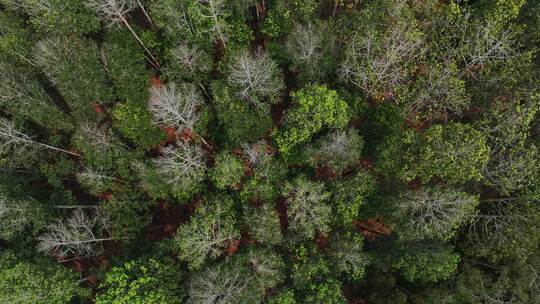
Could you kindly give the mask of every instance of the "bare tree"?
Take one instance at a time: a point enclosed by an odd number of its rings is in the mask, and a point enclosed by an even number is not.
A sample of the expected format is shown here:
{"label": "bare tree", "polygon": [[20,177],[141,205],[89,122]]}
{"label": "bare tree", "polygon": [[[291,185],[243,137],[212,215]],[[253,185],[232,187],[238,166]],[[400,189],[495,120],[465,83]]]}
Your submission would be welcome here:
{"label": "bare tree", "polygon": [[16,233],[20,232],[32,221],[30,213],[31,213],[31,209],[35,208],[30,200],[15,200],[9,198],[3,194],[0,194],[0,238],[7,240],[10,240]]}
{"label": "bare tree", "polygon": [[104,235],[111,235],[108,231],[110,224],[106,216],[98,212],[90,216],[80,209],[76,209],[66,221],[59,219],[55,222],[49,225],[46,232],[38,237],[38,250],[45,253],[57,255],[61,257],[65,257],[71,255],[93,256],[101,253],[103,249],[103,242],[113,240],[113,238]]}
{"label": "bare tree", "polygon": [[470,104],[470,99],[466,92],[464,81],[458,78],[458,70],[454,63],[445,63],[441,64],[435,64],[427,67],[427,71],[418,77],[417,81],[412,86],[411,96],[407,97],[406,105],[408,112],[422,117],[420,118],[440,119],[447,120],[450,115],[460,115]]}
{"label": "bare tree", "polygon": [[126,15],[136,6],[138,1],[128,0],[87,0],[87,5],[97,13],[98,17],[102,20],[108,20],[113,23],[122,23],[126,26],[146,52],[150,56],[151,60],[150,61],[156,68],[160,67],[159,63],[155,57],[146,46],[131,26],[127,20]]}
{"label": "bare tree", "polygon": [[353,129],[346,130],[337,130],[323,137],[311,147],[307,150],[308,158],[308,162],[317,166],[323,165],[328,166],[336,171],[340,172],[352,165],[360,159],[364,143],[364,141],[360,135]]}
{"label": "bare tree", "polygon": [[83,186],[90,190],[94,195],[112,188],[115,183],[119,181],[117,178],[107,173],[100,168],[96,169],[85,167],[83,171],[78,173],[76,177],[81,184]]}
{"label": "bare tree", "polygon": [[246,267],[237,263],[227,262],[229,263],[219,263],[201,272],[195,274],[189,282],[188,291],[188,298],[187,303],[192,304],[204,304],[219,303],[223,304],[244,303],[257,303],[261,301],[260,297],[262,293],[256,291],[252,276]]}
{"label": "bare tree", "polygon": [[43,148],[60,152],[79,157],[81,156],[80,154],[43,143],[34,140],[26,134],[20,131],[15,127],[14,123],[4,118],[0,118],[0,154],[19,155],[24,155],[31,152],[35,149],[39,148]]}
{"label": "bare tree", "polygon": [[283,78],[278,67],[266,53],[259,52],[253,56],[247,51],[243,51],[233,58],[228,67],[228,75],[227,79],[229,83],[235,86],[239,91],[239,97],[248,102],[257,109],[262,109],[268,106],[262,102],[267,99],[273,104],[281,94],[284,86]]}
{"label": "bare tree", "polygon": [[400,236],[406,239],[418,240],[429,239],[440,239],[445,240],[453,236],[456,230],[463,224],[473,219],[478,203],[478,199],[465,193],[448,189],[422,189],[417,191],[410,191],[406,193],[398,198],[397,207],[395,217],[400,223]]}
{"label": "bare tree", "polygon": [[288,196],[287,202],[288,204],[287,214],[289,222],[289,229],[297,233],[302,237],[308,239],[312,239],[317,232],[327,233],[330,229],[329,225],[331,218],[331,207],[325,201],[330,197],[330,193],[325,190],[323,184],[307,180],[303,177],[299,177],[291,182],[286,184],[283,190],[283,194]]}
{"label": "bare tree", "polygon": [[209,19],[211,26],[210,30],[212,31],[223,44],[225,46],[227,39],[226,31],[227,29],[227,23],[223,20],[226,16],[225,4],[225,0],[205,0],[199,3],[200,5],[204,5],[205,9],[202,10],[202,14],[203,18]]}
{"label": "bare tree", "polygon": [[325,24],[317,24],[309,23],[307,24],[297,24],[288,37],[285,45],[292,60],[292,68],[306,74],[308,80],[317,79],[321,79],[329,65],[324,63],[331,61],[335,53],[335,36],[328,29]]}
{"label": "bare tree", "polygon": [[251,144],[242,144],[242,149],[248,160],[252,166],[256,166],[267,163],[269,160],[270,162],[273,152],[267,142],[263,139]]}
{"label": "bare tree", "polygon": [[161,157],[157,158],[154,162],[157,167],[158,172],[163,175],[165,182],[171,185],[178,186],[186,186],[198,183],[204,179],[205,173],[207,168],[205,162],[205,154],[203,149],[199,146],[183,142],[184,141],[177,141],[176,146],[178,147],[170,146],[163,148]]}
{"label": "bare tree", "polygon": [[342,63],[340,69],[340,77],[345,81],[349,82],[371,94],[378,93],[394,94],[398,86],[404,82],[408,75],[410,65],[416,60],[421,53],[421,47],[423,43],[419,36],[395,26],[390,28],[387,32],[380,33],[369,30],[364,33],[358,33],[350,42],[346,49],[345,59]]}
{"label": "bare tree", "polygon": [[177,87],[175,83],[170,82],[159,87],[155,87],[151,89],[151,93],[149,105],[149,109],[153,114],[156,121],[165,126],[172,126],[180,130],[187,128],[193,130],[194,126],[200,117],[199,109],[203,106],[204,101],[194,84],[189,83],[185,83]]}
{"label": "bare tree", "polygon": [[469,228],[467,236],[467,248],[472,251],[476,256],[489,258],[491,260],[501,260],[507,257],[511,257],[523,261],[534,254],[539,242],[538,233],[540,227],[538,220],[540,217],[540,212],[533,197],[522,196],[524,197],[503,198],[487,201],[488,205],[475,217]]}
{"label": "bare tree", "polygon": [[187,77],[192,79],[200,77],[199,73],[206,74],[212,69],[212,60],[206,52],[195,45],[187,42],[181,42],[174,48],[170,50],[170,56],[172,57],[173,67],[167,70],[167,74],[182,78]]}

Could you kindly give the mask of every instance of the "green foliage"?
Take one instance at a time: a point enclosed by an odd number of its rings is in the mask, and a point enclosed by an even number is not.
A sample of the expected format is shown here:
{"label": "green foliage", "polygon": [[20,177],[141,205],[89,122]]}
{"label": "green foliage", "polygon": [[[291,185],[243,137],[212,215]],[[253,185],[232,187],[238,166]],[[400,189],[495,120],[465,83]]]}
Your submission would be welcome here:
{"label": "green foliage", "polygon": [[[411,243],[406,244],[398,244],[394,254],[392,266],[401,271],[405,279],[412,282],[435,282],[449,278],[456,270],[460,257],[458,253],[455,253],[450,245]],[[409,254],[413,252],[416,254]]]}
{"label": "green foliage", "polygon": [[355,129],[349,129],[345,130],[337,130],[322,137],[316,141],[305,152],[307,157],[308,163],[315,166],[326,167],[339,174],[345,170],[354,166],[360,159],[364,142],[362,138]]}
{"label": "green foliage", "polygon": [[[458,184],[467,182],[472,180],[477,181],[482,178],[482,170],[489,158],[489,149],[486,138],[483,134],[468,125],[453,123],[445,126],[439,125],[434,125],[421,133],[408,129],[401,140],[404,145],[403,160],[403,165],[398,174],[402,180],[408,182],[418,178],[424,183],[429,182],[432,178],[437,177],[444,179],[449,183]],[[390,149],[385,157],[396,157]]]}
{"label": "green foliage", "polygon": [[37,65],[47,76],[52,83],[60,92],[73,113],[78,118],[84,120],[89,120],[97,116],[93,109],[92,105],[110,103],[112,100],[112,93],[110,88],[107,84],[107,77],[101,65],[99,51],[95,42],[89,39],[74,35],[51,36],[38,42],[34,50],[34,59]]}
{"label": "green foliage", "polygon": [[217,188],[223,190],[227,188],[236,188],[238,187],[242,177],[244,174],[244,167],[242,161],[234,155],[228,151],[225,150],[216,156],[215,165],[210,174],[213,181]]}
{"label": "green foliage", "polygon": [[152,222],[152,216],[150,212],[151,202],[147,201],[143,198],[140,198],[135,190],[131,190],[131,191],[114,195],[110,201],[105,201],[101,202],[100,207],[103,211],[110,219],[111,223],[110,232],[112,237],[119,238],[132,238],[136,237],[143,232],[146,227]]}
{"label": "green foliage", "polygon": [[289,230],[304,239],[313,239],[317,233],[328,233],[330,230],[331,212],[331,208],[327,202],[330,197],[330,193],[325,190],[324,184],[308,180],[304,177],[300,176],[291,181],[286,183],[283,189],[282,194],[287,197],[287,215],[289,223]]}
{"label": "green foliage", "polygon": [[270,130],[272,123],[269,113],[260,113],[249,107],[247,103],[235,97],[231,91],[231,89],[220,82],[214,82],[212,86],[217,117],[220,125],[224,131],[224,139],[228,146],[236,146],[241,143],[251,142],[261,138]]}
{"label": "green foliage", "polygon": [[333,195],[332,200],[336,222],[343,226],[351,225],[354,219],[356,219],[359,214],[360,207],[364,204],[367,196],[373,192],[376,186],[375,181],[372,175],[365,171],[359,171],[351,178],[337,181],[332,185],[333,191]]}
{"label": "green foliage", "polygon": [[359,281],[364,277],[367,267],[371,259],[368,253],[363,250],[363,238],[354,231],[342,231],[332,239],[330,243],[332,250],[330,254],[334,265],[334,270],[338,273],[343,275],[348,279],[352,281]]}
{"label": "green foliage", "polygon": [[2,194],[0,197],[0,219],[2,223],[0,227],[0,238],[9,241],[14,240],[20,233],[24,232],[26,228],[31,227],[29,234],[34,234],[44,227],[48,216],[46,210],[37,202],[30,199],[14,199]]}
{"label": "green foliage", "polygon": [[249,206],[245,208],[245,223],[250,234],[256,241],[266,245],[275,245],[280,244],[283,240],[279,216],[274,207],[268,204],[264,204],[261,206]]}
{"label": "green foliage", "polygon": [[346,103],[340,99],[336,91],[328,89],[325,85],[311,85],[291,94],[293,101],[293,107],[285,113],[283,126],[278,130],[274,131],[274,138],[279,146],[279,151],[285,155],[290,155],[296,146],[309,140],[313,135],[324,127],[337,128],[342,127],[347,124],[349,119],[348,114],[348,107]]}
{"label": "green foliage", "polygon": [[179,227],[174,239],[175,246],[178,252],[179,258],[188,262],[190,269],[196,270],[201,268],[204,262],[208,259],[214,259],[221,255],[233,240],[240,238],[240,233],[236,226],[234,207],[234,202],[231,197],[221,196],[217,196],[212,198],[204,200],[188,223]]}
{"label": "green foliage", "polygon": [[118,29],[114,28],[108,32],[102,45],[103,56],[105,65],[113,82],[113,86],[117,97],[123,100],[129,100],[141,103],[145,102],[147,98],[147,87],[150,77],[149,73],[145,68],[146,61],[144,52],[128,30],[121,28]]}
{"label": "green foliage", "polygon": [[139,102],[128,100],[124,102],[117,104],[113,112],[113,126],[124,136],[133,143],[137,145],[142,149],[146,150],[156,145],[161,141],[165,139],[165,133],[152,124],[152,117],[147,108],[145,107]]}
{"label": "green foliage", "polygon": [[291,290],[285,290],[271,297],[269,301],[269,304],[295,304],[297,303],[294,296],[294,292]]}
{"label": "green foliage", "polygon": [[126,304],[130,303],[139,304],[180,304],[184,295],[183,291],[179,286],[182,282],[181,276],[178,269],[174,267],[174,261],[168,258],[163,260],[157,260],[153,258],[140,258],[140,259],[129,261],[119,267],[115,267],[107,273],[106,277],[99,287],[101,291],[96,297],[96,304]]}
{"label": "green foliage", "polygon": [[36,303],[59,304],[67,304],[72,303],[78,299],[82,300],[89,295],[88,291],[78,286],[78,278],[77,274],[60,265],[54,264],[48,261],[40,260],[36,263],[22,262],[16,262],[11,265],[3,265],[0,269],[0,302],[5,303]]}
{"label": "green foliage", "polygon": [[36,30],[41,32],[69,34],[75,33],[80,34],[90,34],[99,31],[100,27],[99,21],[90,9],[83,2],[75,0],[50,0],[46,1],[38,0],[21,0],[19,4],[26,13],[30,15],[30,22]]}
{"label": "green foliage", "polygon": [[398,223],[398,232],[401,238],[412,240],[434,239],[447,240],[453,237],[460,226],[471,221],[476,212],[476,208],[478,204],[478,198],[456,190],[448,189],[427,188],[416,191],[409,191],[401,195],[397,198],[394,218]]}
{"label": "green foliage", "polygon": [[295,250],[294,254],[295,262],[292,266],[292,275],[293,283],[299,294],[302,294],[305,303],[348,303],[342,292],[341,282],[335,279],[332,275],[332,267],[327,261],[314,250],[301,246]]}
{"label": "green foliage", "polygon": [[1,63],[8,62],[19,63],[25,65],[29,64],[34,38],[30,30],[25,26],[26,24],[24,20],[19,16],[9,11],[2,11],[0,14],[0,26],[1,30],[0,43],[0,53],[3,59]]}

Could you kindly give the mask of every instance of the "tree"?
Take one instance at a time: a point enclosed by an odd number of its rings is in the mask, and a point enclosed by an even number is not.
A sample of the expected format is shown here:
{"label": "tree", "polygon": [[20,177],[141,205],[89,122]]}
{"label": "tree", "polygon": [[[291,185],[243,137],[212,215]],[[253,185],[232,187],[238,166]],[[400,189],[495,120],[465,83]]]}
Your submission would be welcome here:
{"label": "tree", "polygon": [[335,222],[340,225],[345,226],[350,226],[359,215],[360,207],[366,203],[366,199],[376,188],[375,178],[367,172],[362,170],[357,172],[352,178],[338,180],[331,184],[333,192],[332,195],[332,203],[334,211]]}
{"label": "tree", "polygon": [[330,244],[331,249],[329,254],[334,265],[334,269],[336,273],[344,275],[348,279],[354,281],[358,281],[362,279],[366,272],[366,268],[371,261],[371,257],[363,248],[363,238],[354,231],[348,230],[331,237]]}
{"label": "tree", "polygon": [[99,255],[103,249],[103,242],[114,240],[114,238],[109,236],[108,230],[110,226],[109,220],[104,214],[98,213],[91,215],[87,215],[82,209],[76,209],[66,221],[59,219],[47,226],[47,230],[37,238],[38,242],[38,250],[45,253],[62,257],[73,255],[92,256]]}
{"label": "tree", "polygon": [[233,240],[240,238],[240,233],[236,226],[236,217],[234,211],[234,202],[230,197],[222,196],[217,197],[206,199],[203,203],[196,211],[188,223],[179,227],[175,236],[174,241],[179,257],[189,263],[189,268],[194,270],[201,269],[204,262],[208,259],[214,259],[221,255]]}
{"label": "tree", "polygon": [[175,83],[171,82],[161,86],[152,88],[149,104],[149,110],[153,115],[156,122],[164,126],[170,127],[174,127],[178,130],[188,129],[193,130],[195,125],[200,117],[200,112],[204,106],[204,101],[194,84],[188,83],[184,83],[177,88]]}
{"label": "tree", "polygon": [[238,260],[234,260],[212,265],[201,271],[194,274],[191,279],[188,285],[188,299],[187,303],[198,304],[212,303],[229,304],[240,303],[253,304],[260,303],[264,294],[262,289],[258,289],[257,283],[254,279],[248,268]]}
{"label": "tree", "polygon": [[119,28],[113,30],[107,31],[104,40],[100,46],[100,53],[104,68],[110,76],[115,93],[118,98],[124,101],[130,100],[146,106],[148,97],[148,86],[150,78],[150,73],[146,68],[146,61],[145,52],[141,49],[137,42],[132,39],[131,33],[123,28]]}
{"label": "tree", "polygon": [[465,89],[465,82],[459,78],[458,69],[454,62],[447,63],[430,63],[426,64],[426,71],[421,73],[404,97],[404,104],[407,111],[417,120],[425,119],[446,121],[453,116],[460,116],[470,105],[471,101]]}
{"label": "tree", "polygon": [[145,51],[149,56],[151,60],[150,61],[156,68],[160,68],[159,62],[157,60],[131,26],[128,21],[126,16],[130,11],[134,9],[137,4],[134,0],[87,0],[88,7],[96,12],[99,19],[108,21],[112,24],[121,22],[127,27],[137,41],[142,46]]}
{"label": "tree", "polygon": [[227,151],[223,151],[216,156],[215,165],[210,173],[212,180],[218,189],[234,188],[238,188],[242,178],[244,174],[244,167],[242,162],[234,155]]}
{"label": "tree", "polygon": [[266,53],[257,53],[253,56],[246,51],[242,51],[232,59],[228,67],[228,72],[227,81],[231,86],[236,88],[238,92],[238,97],[247,102],[257,110],[268,111],[268,103],[273,104],[278,100],[284,87],[284,83],[282,78],[280,69],[278,67]]}
{"label": "tree", "polygon": [[16,155],[23,156],[26,154],[33,153],[40,149],[46,149],[65,153],[73,156],[80,157],[81,155],[77,153],[36,141],[26,134],[20,131],[16,128],[14,123],[4,118],[0,118],[0,155]]}
{"label": "tree", "polygon": [[252,167],[257,167],[257,166],[265,164],[270,161],[273,155],[273,152],[267,142],[263,139],[258,141],[251,144],[242,144],[242,150],[244,155],[247,159]]}
{"label": "tree", "polygon": [[[456,271],[460,257],[458,253],[455,253],[450,245],[434,243],[429,244],[423,243],[399,243],[393,252],[393,256],[392,266],[401,271],[406,280],[412,282],[436,282],[447,279]],[[414,255],[409,253],[414,251]]]}
{"label": "tree", "polygon": [[398,224],[398,233],[401,238],[411,240],[424,240],[437,239],[445,241],[455,236],[456,230],[464,224],[472,220],[475,214],[478,203],[478,198],[453,189],[426,188],[415,191],[409,191],[399,196],[396,200],[396,207],[394,217]]}
{"label": "tree", "polygon": [[36,232],[45,225],[46,211],[36,202],[30,199],[16,199],[10,198],[3,194],[0,194],[0,220],[2,224],[0,227],[0,238],[9,241],[14,239],[16,235],[22,232],[28,227],[32,227],[32,230]]}
{"label": "tree", "polygon": [[152,221],[152,217],[151,210],[152,202],[138,194],[135,189],[131,189],[127,186],[124,186],[123,192],[114,194],[110,200],[102,201],[99,206],[100,213],[104,215],[108,219],[109,225],[108,230],[112,238],[119,239],[134,239],[143,233],[145,229]]}
{"label": "tree", "polygon": [[495,263],[507,259],[512,259],[520,261],[525,260],[533,254],[540,242],[540,238],[538,232],[540,228],[538,220],[540,216],[539,208],[535,205],[535,201],[526,196],[514,198],[504,198],[487,201],[490,204],[478,213],[470,225],[467,235],[467,239],[462,243],[466,252],[474,256],[485,258]]}
{"label": "tree", "polygon": [[146,150],[157,145],[161,141],[166,139],[165,133],[161,130],[153,123],[152,114],[148,111],[146,103],[142,104],[136,101],[127,100],[126,102],[118,103],[113,110],[113,127],[119,130],[119,132],[131,142],[139,146],[141,149]]}
{"label": "tree", "polygon": [[[96,114],[92,107],[92,104],[110,103],[112,96],[112,92],[110,88],[107,84],[107,76],[103,69],[99,57],[99,51],[95,42],[86,38],[75,35],[63,35],[61,36],[51,36],[41,40],[37,43],[34,49],[34,62],[43,72],[62,95],[72,113],[77,119],[87,120],[96,119]],[[77,78],[72,76],[77,74]]]}
{"label": "tree", "polygon": [[63,304],[73,303],[75,301],[82,301],[89,297],[89,291],[79,287],[79,280],[77,274],[67,268],[45,260],[39,260],[35,262],[22,261],[0,266],[0,302],[5,303],[23,304],[24,303],[40,303]]}
{"label": "tree", "polygon": [[292,66],[294,70],[300,73],[300,77],[304,82],[313,81],[320,81],[325,80],[330,73],[335,63],[335,53],[336,49],[335,42],[335,37],[330,33],[331,29],[326,23],[308,23],[306,24],[297,24],[287,38],[286,44],[287,52],[291,55]]}
{"label": "tree", "polygon": [[536,182],[536,173],[540,165],[536,146],[531,143],[529,134],[540,105],[540,95],[525,92],[516,91],[511,102],[501,99],[496,101],[491,105],[485,118],[480,121],[480,127],[486,135],[491,149],[490,161],[483,167],[484,182],[493,187],[504,195],[509,195],[515,191],[525,190]]}
{"label": "tree", "polygon": [[284,187],[282,192],[287,198],[287,216],[290,230],[303,239],[313,239],[317,233],[328,233],[330,230],[331,208],[326,202],[331,194],[324,189],[324,184],[307,180],[305,177],[297,177],[292,181],[287,183]]}
{"label": "tree", "polygon": [[294,262],[291,268],[291,276],[296,293],[301,300],[305,303],[320,303],[343,304],[348,303],[342,291],[342,283],[335,278],[333,271],[333,265],[326,259],[313,247],[307,247],[304,245],[299,245],[293,252]]}
{"label": "tree", "polygon": [[117,137],[107,125],[101,126],[99,124],[91,122],[82,122],[73,135],[72,138],[73,147],[82,154],[86,165],[92,168],[97,168],[97,170],[111,170],[116,168],[121,158],[128,155],[127,147]]}
{"label": "tree", "polygon": [[251,107],[245,102],[235,96],[234,91],[222,81],[217,81],[212,83],[212,90],[217,119],[223,131],[223,137],[228,147],[235,147],[243,143],[256,141],[261,139],[272,127],[272,118],[269,112],[262,111],[257,111]]}
{"label": "tree", "polygon": [[258,242],[265,245],[276,245],[282,243],[284,238],[281,230],[280,219],[276,210],[270,204],[266,203],[261,206],[255,206],[257,207],[249,206],[245,207],[244,216],[245,224],[251,236]]}
{"label": "tree", "polygon": [[361,22],[355,32],[346,45],[345,54],[339,71],[341,79],[363,90],[370,95],[378,99],[385,99],[395,96],[408,77],[422,51],[423,45],[421,34],[416,25],[410,9],[404,0],[388,0],[373,3],[364,10],[360,18]]}
{"label": "tree", "polygon": [[115,267],[107,273],[105,278],[99,287],[101,292],[97,294],[95,304],[125,304],[129,303],[140,304],[159,304],[164,303],[177,304],[181,303],[184,296],[183,290],[178,286],[182,283],[180,271],[174,267],[174,263],[172,259],[167,258],[162,260],[158,260],[153,258],[141,258],[129,261],[118,267]]}
{"label": "tree", "polygon": [[[464,183],[473,180],[479,181],[482,177],[482,169],[488,161],[490,150],[485,136],[473,127],[459,123],[451,123],[444,126],[435,124],[420,134],[412,130],[407,130],[401,142],[405,144],[403,155],[403,165],[399,173],[400,178],[404,181],[408,182],[418,178],[425,184],[434,177],[438,177],[452,184]],[[394,154],[388,157],[396,158]]]}
{"label": "tree", "polygon": [[212,69],[212,59],[208,53],[195,44],[190,43],[187,41],[182,41],[175,47],[169,50],[169,55],[171,63],[170,68],[167,68],[165,72],[170,77],[175,80],[183,80],[200,82],[206,78]]}
{"label": "tree", "polygon": [[210,51],[215,39],[224,45],[228,41],[229,31],[229,25],[226,20],[230,13],[225,9],[225,0],[211,0],[203,2],[195,0],[189,0],[180,2],[172,1],[166,1],[154,2],[151,9],[154,15],[155,24],[165,32],[168,38],[172,41],[189,41],[200,45],[206,51]]}
{"label": "tree", "polygon": [[166,183],[172,187],[173,192],[177,197],[182,198],[188,197],[195,193],[198,188],[205,177],[207,169],[205,162],[205,152],[200,146],[180,140],[176,142],[176,146],[167,146],[162,149],[162,156],[154,160],[157,172],[162,175]]}
{"label": "tree", "polygon": [[52,99],[47,93],[34,74],[8,63],[0,62],[0,77],[5,80],[0,83],[0,90],[4,93],[0,97],[0,104],[8,110],[11,114],[31,120],[46,128],[50,128],[54,130],[61,129],[70,130],[73,124],[72,119],[58,107],[57,107]]}
{"label": "tree", "polygon": [[82,171],[77,173],[76,177],[80,184],[87,190],[92,194],[95,195],[106,192],[113,189],[115,185],[119,180],[111,174],[107,173],[101,168],[94,169],[94,168],[85,167]]}
{"label": "tree", "polygon": [[81,1],[76,1],[70,0],[66,1],[56,0],[2,0],[10,9],[22,10],[30,16],[30,22],[37,31],[67,34],[76,33],[81,34],[96,33],[99,29],[99,21],[93,16],[92,12],[87,9]]}
{"label": "tree", "polygon": [[240,259],[245,259],[245,262],[249,268],[257,284],[260,291],[264,291],[268,289],[273,288],[285,280],[285,263],[280,255],[270,249],[258,247],[250,247],[246,254],[238,257]]}
{"label": "tree", "polygon": [[279,148],[279,151],[285,155],[290,155],[296,146],[309,140],[313,135],[324,127],[337,128],[345,126],[349,120],[348,111],[348,107],[345,101],[341,100],[336,91],[328,89],[325,85],[309,85],[304,88],[291,94],[293,107],[285,113],[283,125],[279,130],[275,130],[273,134]]}
{"label": "tree", "polygon": [[324,167],[325,166],[331,169],[337,173],[341,173],[346,169],[353,166],[360,159],[364,142],[362,138],[355,129],[348,129],[346,130],[336,130],[326,135],[315,142],[312,146],[307,149],[306,153],[308,157],[307,160],[311,165]]}

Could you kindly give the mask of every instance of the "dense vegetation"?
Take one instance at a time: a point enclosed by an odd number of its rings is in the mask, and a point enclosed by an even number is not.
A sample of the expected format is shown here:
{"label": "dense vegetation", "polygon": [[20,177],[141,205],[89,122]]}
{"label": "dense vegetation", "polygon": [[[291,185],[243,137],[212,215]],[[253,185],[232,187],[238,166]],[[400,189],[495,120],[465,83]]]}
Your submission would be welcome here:
{"label": "dense vegetation", "polygon": [[535,0],[0,0],[0,293],[0,304],[60,304],[77,303],[118,304],[348,303],[361,304],[540,304],[540,3]]}

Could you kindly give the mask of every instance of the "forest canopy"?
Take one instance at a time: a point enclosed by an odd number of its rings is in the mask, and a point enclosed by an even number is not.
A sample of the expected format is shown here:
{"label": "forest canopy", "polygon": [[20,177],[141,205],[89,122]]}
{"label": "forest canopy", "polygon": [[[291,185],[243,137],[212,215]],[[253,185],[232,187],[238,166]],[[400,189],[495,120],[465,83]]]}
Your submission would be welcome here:
{"label": "forest canopy", "polygon": [[540,304],[540,0],[0,0],[0,291],[0,303],[13,304],[477,304]]}

